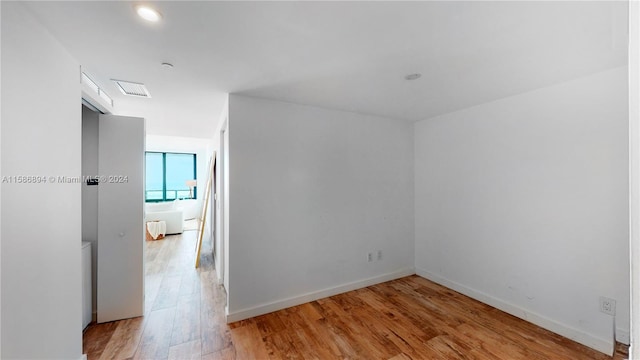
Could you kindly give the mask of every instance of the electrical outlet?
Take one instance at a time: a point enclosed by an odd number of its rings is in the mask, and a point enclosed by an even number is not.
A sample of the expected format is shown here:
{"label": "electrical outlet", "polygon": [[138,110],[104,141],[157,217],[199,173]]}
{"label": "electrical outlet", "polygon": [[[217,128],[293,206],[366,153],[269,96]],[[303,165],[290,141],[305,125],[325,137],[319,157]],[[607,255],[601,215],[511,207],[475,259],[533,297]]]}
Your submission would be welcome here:
{"label": "electrical outlet", "polygon": [[616,300],[609,298],[604,297],[600,297],[600,311],[603,313],[611,315],[615,315],[616,311]]}
{"label": "electrical outlet", "polygon": [[381,261],[382,259],[382,250],[378,250],[377,253],[377,261]]}
{"label": "electrical outlet", "polygon": [[367,255],[367,260],[368,262],[372,262],[373,260],[373,253],[369,252]]}

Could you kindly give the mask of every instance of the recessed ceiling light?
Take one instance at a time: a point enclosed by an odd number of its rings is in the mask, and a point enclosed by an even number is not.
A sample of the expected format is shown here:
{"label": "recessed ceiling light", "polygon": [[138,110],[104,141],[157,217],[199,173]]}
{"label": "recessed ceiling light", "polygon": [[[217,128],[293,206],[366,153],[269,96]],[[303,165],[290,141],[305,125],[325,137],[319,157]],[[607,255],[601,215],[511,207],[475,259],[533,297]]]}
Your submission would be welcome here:
{"label": "recessed ceiling light", "polygon": [[414,80],[419,79],[422,75],[419,73],[413,73],[415,74],[411,74],[404,76],[405,80]]}
{"label": "recessed ceiling light", "polygon": [[170,69],[174,67],[174,65],[170,63],[166,62],[162,62],[164,63],[161,63],[161,66],[167,69]]}
{"label": "recessed ceiling light", "polygon": [[158,22],[161,18],[162,17],[160,13],[156,10],[148,6],[140,5],[135,8],[138,15],[145,20],[152,22]]}

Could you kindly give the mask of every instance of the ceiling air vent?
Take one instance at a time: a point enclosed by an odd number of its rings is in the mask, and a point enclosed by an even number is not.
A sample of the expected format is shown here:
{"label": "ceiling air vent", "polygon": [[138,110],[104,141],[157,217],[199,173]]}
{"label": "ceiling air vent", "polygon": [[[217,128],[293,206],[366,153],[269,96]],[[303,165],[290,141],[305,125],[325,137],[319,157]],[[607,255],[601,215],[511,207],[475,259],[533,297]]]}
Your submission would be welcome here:
{"label": "ceiling air vent", "polygon": [[140,97],[150,98],[151,96],[144,84],[125,81],[112,79],[116,84],[122,93],[125,95]]}

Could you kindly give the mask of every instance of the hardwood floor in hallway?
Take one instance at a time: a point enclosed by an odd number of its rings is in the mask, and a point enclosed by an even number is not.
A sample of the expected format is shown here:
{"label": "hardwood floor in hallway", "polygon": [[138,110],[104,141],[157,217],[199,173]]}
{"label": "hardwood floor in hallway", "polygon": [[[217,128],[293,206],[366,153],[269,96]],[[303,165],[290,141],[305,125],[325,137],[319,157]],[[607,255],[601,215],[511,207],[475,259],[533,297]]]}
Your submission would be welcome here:
{"label": "hardwood floor in hallway", "polygon": [[[320,300],[228,325],[224,318],[225,292],[216,279],[210,247],[203,247],[200,269],[194,269],[194,254],[197,231],[188,231],[181,235],[169,236],[162,240],[146,242],[145,316],[111,323],[90,325],[83,338],[83,349],[90,359],[198,359],[202,360],[225,359],[479,359],[610,359],[612,358],[419,277],[412,276]],[[619,345],[614,360],[626,359],[626,346]]]}

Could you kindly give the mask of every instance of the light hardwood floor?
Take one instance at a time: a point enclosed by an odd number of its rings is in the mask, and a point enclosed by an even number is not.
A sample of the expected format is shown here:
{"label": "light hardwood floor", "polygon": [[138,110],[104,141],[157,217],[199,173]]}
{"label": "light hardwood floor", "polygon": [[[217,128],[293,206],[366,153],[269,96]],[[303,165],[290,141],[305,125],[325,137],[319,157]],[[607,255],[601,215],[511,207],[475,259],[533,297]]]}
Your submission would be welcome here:
{"label": "light hardwood floor", "polygon": [[[572,359],[612,359],[602,354],[417,276],[412,276],[339,295],[228,325],[224,321],[224,290],[217,281],[209,248],[204,248],[200,270],[194,269],[194,253],[197,231],[188,231],[181,235],[167,237],[163,240],[146,242],[146,311],[144,317],[91,326],[85,331],[83,347],[89,359],[196,359],[204,360],[223,359],[400,359]],[[619,345],[614,359],[626,359],[626,346]]]}

